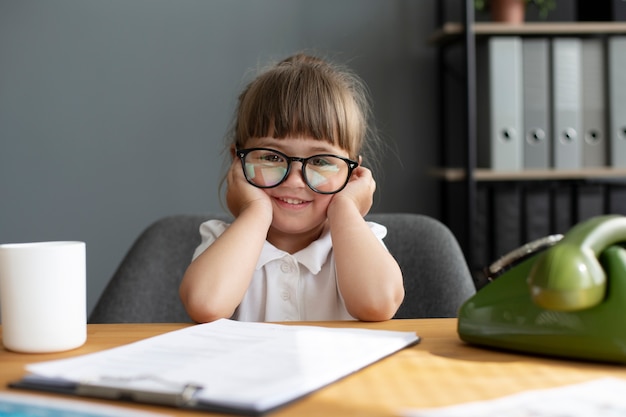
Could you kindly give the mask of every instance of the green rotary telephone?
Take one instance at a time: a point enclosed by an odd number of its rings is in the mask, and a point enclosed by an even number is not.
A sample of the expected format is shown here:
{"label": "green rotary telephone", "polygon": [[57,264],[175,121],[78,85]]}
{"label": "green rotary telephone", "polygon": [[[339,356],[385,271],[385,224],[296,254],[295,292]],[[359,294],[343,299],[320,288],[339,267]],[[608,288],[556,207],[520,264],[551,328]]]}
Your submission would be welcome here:
{"label": "green rotary telephone", "polygon": [[626,248],[626,216],[607,215],[592,218],[576,225],[563,236],[555,235],[532,242],[498,260],[487,271],[493,280],[462,305],[459,311],[458,332],[461,339],[469,343],[536,354],[602,361],[626,363]]}

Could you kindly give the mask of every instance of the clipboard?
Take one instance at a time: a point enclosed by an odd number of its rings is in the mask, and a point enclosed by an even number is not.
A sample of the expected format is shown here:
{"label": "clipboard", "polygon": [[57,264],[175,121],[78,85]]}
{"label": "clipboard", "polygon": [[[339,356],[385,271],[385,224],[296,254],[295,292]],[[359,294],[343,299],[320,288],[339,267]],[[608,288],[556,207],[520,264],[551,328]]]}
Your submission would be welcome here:
{"label": "clipboard", "polygon": [[[327,328],[315,326],[290,326],[266,323],[249,323],[223,319],[214,322],[192,326],[112,349],[60,360],[36,363],[27,366],[28,375],[8,386],[13,388],[122,401],[128,401],[195,410],[253,416],[265,414],[299,399],[409,346],[419,343],[420,338],[413,332],[344,328]],[[159,369],[154,369],[153,363],[161,364]]]}
{"label": "clipboard", "polygon": [[210,404],[197,401],[193,396],[202,388],[191,384],[186,385],[176,391],[166,392],[159,392],[126,388],[93,382],[85,383],[78,383],[61,380],[48,379],[26,376],[20,380],[9,384],[10,388],[38,391],[66,395],[120,401],[125,401],[201,411],[234,414],[248,416],[258,416],[272,411],[287,404],[285,403],[272,409],[258,410],[246,407],[226,406],[221,406],[217,404]]}

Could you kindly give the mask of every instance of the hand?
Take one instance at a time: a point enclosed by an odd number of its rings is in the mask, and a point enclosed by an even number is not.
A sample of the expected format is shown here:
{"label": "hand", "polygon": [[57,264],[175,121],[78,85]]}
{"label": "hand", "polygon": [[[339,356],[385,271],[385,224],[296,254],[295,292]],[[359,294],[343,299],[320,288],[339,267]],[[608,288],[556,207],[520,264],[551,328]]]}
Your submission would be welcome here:
{"label": "hand", "polygon": [[227,188],[226,197],[227,205],[232,214],[237,217],[244,211],[251,207],[260,205],[272,215],[272,205],[270,197],[263,190],[248,183],[244,175],[240,160],[234,157],[231,166],[227,175]]}
{"label": "hand", "polygon": [[329,209],[339,200],[346,199],[350,200],[358,209],[362,216],[365,216],[369,211],[373,203],[373,197],[376,187],[376,183],[370,170],[362,166],[358,166],[353,172],[346,187],[341,191],[333,196],[333,199],[329,205]]}

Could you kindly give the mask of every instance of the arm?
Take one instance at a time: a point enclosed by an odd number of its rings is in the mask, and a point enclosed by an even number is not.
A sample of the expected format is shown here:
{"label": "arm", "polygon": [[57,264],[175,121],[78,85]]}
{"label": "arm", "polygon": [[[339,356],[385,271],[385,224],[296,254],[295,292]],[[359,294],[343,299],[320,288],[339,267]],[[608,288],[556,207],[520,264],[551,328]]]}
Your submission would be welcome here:
{"label": "arm", "polygon": [[391,319],[399,307],[404,297],[404,291],[402,274],[396,261],[369,228],[363,217],[371,207],[375,183],[368,168],[359,167],[354,173],[347,187],[334,197],[328,209],[328,216],[336,263],[338,285],[349,313],[355,318],[365,321],[378,321]]}
{"label": "arm", "polygon": [[252,186],[246,182],[238,160],[234,160],[227,177],[228,184],[227,201],[230,210],[237,217],[234,221],[217,240],[192,262],[184,274],[179,290],[180,297],[190,317],[197,322],[207,322],[222,318],[230,318],[240,303],[250,283],[272,219],[272,206],[268,196],[263,191]]}

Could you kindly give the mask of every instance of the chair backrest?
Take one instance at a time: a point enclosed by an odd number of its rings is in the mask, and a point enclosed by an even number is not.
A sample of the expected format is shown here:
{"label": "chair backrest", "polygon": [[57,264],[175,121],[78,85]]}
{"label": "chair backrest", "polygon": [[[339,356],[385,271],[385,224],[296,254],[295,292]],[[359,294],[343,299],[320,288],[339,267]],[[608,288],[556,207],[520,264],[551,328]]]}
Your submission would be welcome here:
{"label": "chair backrest", "polygon": [[[229,220],[228,215],[177,215],[158,220],[147,228],[134,243],[105,289],[89,318],[89,323],[144,322],[191,322],[178,296],[178,287],[195,249],[200,244],[199,225],[210,218]],[[406,292],[405,300],[395,318],[455,317],[460,304],[475,292],[473,281],[458,243],[450,231],[441,222],[426,216],[415,214],[369,214],[366,219],[385,225],[389,230],[385,243],[398,262],[403,272]]]}
{"label": "chair backrest", "polygon": [[381,213],[368,215],[367,219],[381,224],[387,227],[388,231],[384,242],[390,252],[395,258],[404,274],[405,298],[394,318],[423,318],[456,317],[461,304],[475,293],[475,285],[459,244],[452,232],[442,223],[435,219],[424,215],[414,214]]}

